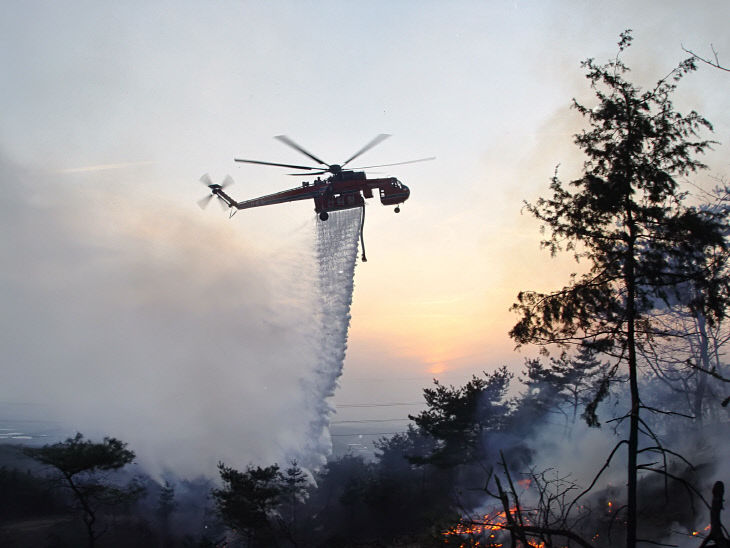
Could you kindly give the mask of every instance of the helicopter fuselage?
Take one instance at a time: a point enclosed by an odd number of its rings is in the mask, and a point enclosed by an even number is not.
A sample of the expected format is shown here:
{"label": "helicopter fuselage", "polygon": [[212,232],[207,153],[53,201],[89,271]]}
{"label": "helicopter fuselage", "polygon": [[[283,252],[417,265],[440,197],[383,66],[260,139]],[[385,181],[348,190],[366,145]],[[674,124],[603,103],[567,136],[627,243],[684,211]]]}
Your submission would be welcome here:
{"label": "helicopter fuselage", "polygon": [[315,212],[320,214],[341,210],[362,207],[365,199],[373,198],[376,188],[382,205],[398,205],[404,202],[409,198],[410,192],[409,188],[393,177],[373,179],[367,179],[365,172],[347,171],[341,171],[325,179],[318,178],[312,182],[303,182],[301,186],[253,199],[236,202],[220,188],[212,188],[213,193],[217,194],[228,206],[238,209],[246,209],[308,199],[313,199],[315,206]]}

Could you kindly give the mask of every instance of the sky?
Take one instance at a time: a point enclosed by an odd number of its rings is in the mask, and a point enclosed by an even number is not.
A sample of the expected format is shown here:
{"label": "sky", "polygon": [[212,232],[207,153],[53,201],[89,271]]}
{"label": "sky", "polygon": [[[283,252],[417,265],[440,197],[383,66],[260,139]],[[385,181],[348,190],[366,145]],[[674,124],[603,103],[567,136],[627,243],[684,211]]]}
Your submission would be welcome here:
{"label": "sky", "polygon": [[[508,310],[520,290],[555,288],[577,267],[540,250],[538,224],[522,212],[523,202],[544,195],[557,164],[566,180],[579,172],[582,160],[570,137],[584,126],[570,101],[592,101],[579,63],[590,56],[602,62],[615,55],[619,33],[630,27],[636,40],[624,57],[637,83],[648,88],[686,57],[682,46],[710,56],[712,45],[729,66],[728,2],[441,1],[21,2],[5,1],[0,22],[1,101],[0,138],[0,291],[3,358],[0,403],[37,405],[69,428],[127,438],[150,465],[209,470],[219,458],[235,463],[280,458],[301,444],[301,381],[314,371],[309,331],[315,217],[308,201],[245,211],[230,219],[213,205],[202,212],[195,203],[206,194],[199,176],[233,177],[232,197],[242,200],[300,184],[283,169],[233,163],[234,156],[301,165],[306,159],[271,137],[286,134],[329,163],[342,162],[380,132],[393,136],[357,160],[366,166],[436,156],[435,161],[380,169],[371,176],[395,176],[412,189],[399,215],[371,200],[364,234],[369,262],[356,266],[348,346],[332,421],[388,419],[362,428],[397,431],[434,376],[451,385],[505,363],[517,373],[530,348],[516,354],[507,333],[516,319]],[[727,73],[702,65],[681,83],[674,103],[681,112],[696,109],[714,124],[715,149],[703,159],[711,168],[692,181],[706,187],[727,174],[730,133]],[[199,453],[178,450],[193,445]]]}

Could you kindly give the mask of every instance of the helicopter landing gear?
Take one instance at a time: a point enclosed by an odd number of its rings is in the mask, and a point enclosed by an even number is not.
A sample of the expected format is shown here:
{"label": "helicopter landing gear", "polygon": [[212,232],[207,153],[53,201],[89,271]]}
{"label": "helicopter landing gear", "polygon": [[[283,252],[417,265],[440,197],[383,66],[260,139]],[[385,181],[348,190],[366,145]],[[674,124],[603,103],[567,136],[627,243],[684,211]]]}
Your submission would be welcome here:
{"label": "helicopter landing gear", "polygon": [[399,213],[400,212],[400,208],[401,207],[397,206],[396,207],[394,210],[395,213]]}
{"label": "helicopter landing gear", "polygon": [[319,214],[320,221],[326,221],[329,217],[328,213],[325,211],[324,211]]}

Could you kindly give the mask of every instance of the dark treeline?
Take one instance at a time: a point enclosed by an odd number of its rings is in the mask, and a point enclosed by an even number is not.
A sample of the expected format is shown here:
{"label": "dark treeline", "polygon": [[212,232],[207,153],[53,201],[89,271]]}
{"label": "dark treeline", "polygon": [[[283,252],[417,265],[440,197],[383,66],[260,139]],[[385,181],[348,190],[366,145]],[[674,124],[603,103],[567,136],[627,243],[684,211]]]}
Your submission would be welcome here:
{"label": "dark treeline", "polygon": [[[120,442],[108,451],[109,438],[98,444],[84,440],[80,434],[61,443],[30,450],[7,445],[0,474],[0,544],[23,546],[31,539],[39,545],[70,546],[87,543],[102,546],[147,545],[172,546],[202,546],[226,543],[244,546],[350,546],[410,543],[415,546],[442,545],[450,539],[445,534],[485,500],[485,469],[501,460],[500,450],[514,471],[529,469],[536,448],[530,444],[531,434],[556,421],[560,431],[575,420],[580,404],[572,394],[588,389],[596,378],[595,362],[570,361],[564,356],[547,364],[532,359],[526,363],[523,395],[507,397],[513,377],[505,368],[473,378],[460,388],[437,383],[423,391],[428,408],[413,417],[407,432],[375,441],[375,458],[367,461],[360,456],[345,455],[308,474],[295,463],[254,466],[238,471],[221,463],[219,487],[199,479],[198,484],[172,479],[162,485],[141,473],[119,471],[110,476],[96,474],[99,468],[122,469],[134,455]],[[83,504],[67,481],[70,472],[97,500]],[[97,514],[95,532],[89,533],[87,506]],[[92,456],[79,453],[79,442],[96,451]],[[101,487],[115,492],[100,497]],[[120,457],[112,452],[126,450]]]}
{"label": "dark treeline", "polygon": [[[285,471],[275,465],[267,468],[252,466],[239,472],[220,465],[223,487],[213,491],[220,517],[244,546],[509,546],[508,514],[524,525],[526,546],[578,546],[581,539],[596,547],[622,546],[626,524],[615,516],[625,502],[623,488],[606,483],[598,484],[571,509],[570,505],[588,485],[577,486],[571,475],[573,437],[591,425],[618,439],[622,430],[598,426],[595,398],[612,366],[583,351],[572,356],[564,352],[557,358],[527,360],[518,381],[504,368],[474,377],[460,388],[436,383],[423,391],[428,408],[414,417],[407,432],[376,441],[376,457],[371,462],[350,455],[328,462],[308,483],[294,462]],[[703,506],[702,496],[708,500],[718,458],[727,454],[730,422],[717,395],[710,395],[705,403],[704,420],[677,415],[651,424],[658,436],[676,440],[687,455],[674,457],[667,466],[674,481],[644,477],[638,488],[643,497],[640,531],[650,538],[664,539],[673,528],[700,539],[707,533],[699,523],[709,524],[709,508]],[[685,416],[694,396],[679,399],[670,391],[653,394],[656,403]],[[613,379],[618,390],[609,385],[601,399],[607,410],[621,404],[621,379]],[[655,380],[647,375],[642,384],[648,389]],[[603,462],[587,463],[598,472]],[[720,381],[712,382],[713,390],[721,389]],[[507,512],[502,507],[502,497],[507,496]],[[520,394],[509,397],[516,387]]]}
{"label": "dark treeline", "polygon": [[[571,446],[576,432],[583,430],[593,399],[611,365],[583,352],[527,361],[518,380],[505,368],[473,377],[461,387],[435,383],[423,391],[427,409],[414,416],[407,432],[378,440],[373,460],[349,454],[332,460],[311,474],[293,463],[250,466],[240,471],[221,463],[219,481],[169,479],[163,484],[128,466],[131,451],[117,440],[92,443],[80,436],[36,450],[5,445],[0,475],[0,546],[229,546],[256,547],[439,546],[508,546],[510,536],[499,490],[508,496],[509,513],[529,527],[545,531],[566,528],[598,547],[622,546],[622,523],[613,516],[622,503],[622,488],[600,484],[573,510],[566,507],[588,485],[576,486],[571,479]],[[703,440],[687,456],[692,464],[676,458],[671,469],[679,480],[668,483],[647,477],[639,487],[646,495],[642,513],[644,531],[660,537],[674,526],[690,533],[710,519],[699,494],[714,478],[717,453],[730,436],[729,416],[717,416],[719,382],[710,381],[702,426],[699,420],[676,417],[654,427],[664,435],[682,439],[684,449]],[[655,402],[681,413],[693,405],[692,393],[679,399],[667,388],[655,393]],[[90,533],[86,508],[67,481],[69,470],[78,476],[78,487],[87,490],[96,520]],[[551,537],[554,546],[569,546],[567,538],[540,532],[525,538],[535,546]],[[620,391],[610,389],[602,404],[609,409],[620,403]],[[77,449],[80,441],[95,452],[82,455]],[[566,461],[547,464],[557,453]],[[608,437],[621,435],[602,427]],[[117,469],[114,473],[100,473],[100,468]],[[647,376],[646,386],[656,381]],[[120,457],[112,451],[127,451]]]}
{"label": "dark treeline", "polygon": [[[107,547],[151,546],[213,546],[212,537],[221,536],[223,531],[211,501],[212,480],[203,477],[192,479],[172,478],[160,484],[135,465],[129,465],[134,455],[121,441],[108,438],[101,442],[93,442],[78,435],[63,442],[38,448],[6,444],[0,445],[0,547],[58,547],[100,546]],[[106,441],[112,439],[125,453],[118,457]]]}
{"label": "dark treeline", "polygon": [[589,126],[574,138],[585,159],[582,176],[564,185],[555,172],[548,196],[525,208],[545,225],[545,246],[554,254],[566,251],[582,261],[581,271],[555,292],[522,291],[513,308],[519,318],[510,335],[517,344],[540,347],[540,357],[526,360],[516,378],[506,366],[474,376],[461,386],[434,385],[423,390],[426,409],[412,416],[407,432],[378,439],[373,460],[350,455],[332,459],[317,470],[303,470],[296,462],[251,464],[242,471],[220,462],[216,482],[169,477],[161,484],[131,467],[135,453],[117,438],[92,443],[81,435],[41,448],[0,447],[5,452],[0,465],[0,546],[188,546],[311,547],[386,546],[634,547],[644,545],[728,547],[727,532],[722,523],[724,484],[730,471],[730,377],[724,354],[730,335],[726,315],[730,302],[730,191],[726,185],[691,197],[679,183],[704,167],[696,158],[713,144],[699,135],[712,126],[697,113],[677,114],[670,100],[680,80],[696,69],[694,57],[686,60],[646,92],[628,81],[622,56],[633,40],[629,31],[622,33],[617,56],[604,65],[588,60],[583,63],[596,105],[573,104]]}

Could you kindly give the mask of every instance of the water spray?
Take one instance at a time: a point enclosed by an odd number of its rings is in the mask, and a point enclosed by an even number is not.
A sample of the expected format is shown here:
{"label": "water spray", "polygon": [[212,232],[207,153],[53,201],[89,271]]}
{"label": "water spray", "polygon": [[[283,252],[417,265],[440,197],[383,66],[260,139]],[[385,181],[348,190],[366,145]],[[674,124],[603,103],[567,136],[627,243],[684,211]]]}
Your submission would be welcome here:
{"label": "water spray", "polygon": [[321,464],[333,447],[329,433],[329,419],[333,409],[328,401],[334,394],[342,369],[345,357],[350,319],[350,310],[354,285],[354,273],[363,218],[360,208],[332,212],[326,222],[316,221],[316,254],[318,263],[316,308],[313,312],[312,335],[318,338],[315,376],[306,382],[307,398],[315,417],[310,424],[308,440],[314,446],[306,447],[307,459],[319,458]]}

